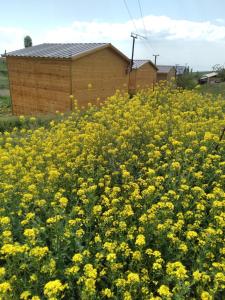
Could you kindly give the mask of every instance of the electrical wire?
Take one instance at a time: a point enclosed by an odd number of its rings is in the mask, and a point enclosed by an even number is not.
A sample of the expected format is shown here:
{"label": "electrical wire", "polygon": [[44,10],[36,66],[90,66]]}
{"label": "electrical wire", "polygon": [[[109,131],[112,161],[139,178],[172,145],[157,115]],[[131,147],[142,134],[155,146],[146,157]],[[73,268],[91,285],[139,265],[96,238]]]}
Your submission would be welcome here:
{"label": "electrical wire", "polygon": [[137,28],[131,13],[127,3],[126,0],[123,0],[124,4],[126,8],[131,21],[132,21],[133,25],[135,30],[137,31]]}
{"label": "electrical wire", "polygon": [[152,46],[148,38],[148,34],[146,28],[143,15],[143,11],[142,7],[141,2],[142,1],[138,0],[138,4],[139,8],[142,21],[145,34],[146,39],[144,40],[143,40],[145,47],[149,49],[151,51],[155,52],[155,51]]}
{"label": "electrical wire", "polygon": [[141,17],[143,25],[143,26],[145,33],[146,39],[147,37],[147,32],[144,20],[143,15],[142,8],[140,0],[138,0],[138,3]]}
{"label": "electrical wire", "polygon": [[[142,20],[143,24],[143,26],[145,33],[145,38],[142,38],[141,41],[143,41],[143,44],[147,51],[153,52],[155,51],[151,45],[149,39],[148,41],[148,36],[146,28],[143,17],[143,12],[140,0],[138,0],[138,4]],[[137,34],[139,32],[136,25],[133,17],[130,10],[126,0],[123,0],[125,6],[128,13],[130,19]]]}

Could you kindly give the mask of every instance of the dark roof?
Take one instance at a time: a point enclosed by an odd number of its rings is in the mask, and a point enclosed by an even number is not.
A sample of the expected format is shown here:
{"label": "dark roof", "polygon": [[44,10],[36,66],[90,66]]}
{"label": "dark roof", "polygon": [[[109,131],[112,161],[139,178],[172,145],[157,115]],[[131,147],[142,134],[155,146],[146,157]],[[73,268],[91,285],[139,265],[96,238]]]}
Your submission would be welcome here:
{"label": "dark roof", "polygon": [[105,47],[111,44],[103,43],[62,43],[64,44],[56,43],[45,43],[38,45],[34,46],[25,48],[7,53],[6,54],[5,56],[27,57],[50,58],[71,58],[87,52],[87,53],[91,51],[96,49]]}
{"label": "dark roof", "polygon": [[174,66],[164,65],[157,65],[158,71],[158,73],[166,73],[170,72],[170,71],[173,67],[175,70],[175,67]]}
{"label": "dark roof", "polygon": [[153,64],[151,60],[134,60],[133,63],[133,69],[137,69],[143,66],[144,64],[149,63],[156,69],[158,68]]}
{"label": "dark roof", "polygon": [[185,72],[186,68],[186,66],[176,66],[176,73],[177,75],[181,75]]}

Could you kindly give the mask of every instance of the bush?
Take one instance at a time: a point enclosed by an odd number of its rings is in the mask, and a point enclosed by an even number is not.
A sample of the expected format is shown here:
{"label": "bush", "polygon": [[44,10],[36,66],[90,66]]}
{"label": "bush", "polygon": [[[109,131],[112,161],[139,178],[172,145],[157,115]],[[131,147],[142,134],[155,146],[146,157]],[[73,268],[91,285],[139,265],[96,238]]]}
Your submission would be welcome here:
{"label": "bush", "polygon": [[224,82],[225,80],[225,67],[221,65],[218,64],[213,67],[213,71],[217,72],[218,74],[218,79],[219,77],[222,82]]}
{"label": "bush", "polygon": [[196,86],[198,82],[197,79],[197,75],[192,73],[193,72],[185,72],[184,74],[180,75],[177,76],[176,80],[177,86],[182,88],[185,89],[191,90],[192,89]]}

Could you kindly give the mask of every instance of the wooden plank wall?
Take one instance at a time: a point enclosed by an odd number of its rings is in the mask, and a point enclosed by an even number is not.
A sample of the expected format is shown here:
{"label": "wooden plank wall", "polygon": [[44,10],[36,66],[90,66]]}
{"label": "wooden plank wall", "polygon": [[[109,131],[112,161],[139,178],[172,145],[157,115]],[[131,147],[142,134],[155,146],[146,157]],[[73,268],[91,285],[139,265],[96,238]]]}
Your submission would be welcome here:
{"label": "wooden plank wall", "polygon": [[158,83],[159,81],[163,81],[167,80],[167,73],[157,73],[157,79]]}
{"label": "wooden plank wall", "polygon": [[89,55],[73,61],[72,66],[72,92],[77,100],[80,107],[85,106],[89,103],[97,104],[104,101],[107,97],[113,95],[117,89],[124,91],[128,91],[128,77],[127,72],[128,62],[121,57],[116,52],[109,48],[106,48],[95,52]]}
{"label": "wooden plank wall", "polygon": [[172,80],[170,79],[175,78],[176,75],[175,68],[171,68],[171,69],[167,76],[167,80]]}
{"label": "wooden plank wall", "polygon": [[135,94],[135,92],[139,89],[148,88],[152,88],[156,82],[157,78],[157,72],[155,68],[149,64],[144,64],[144,65],[137,69],[133,69],[131,73],[130,72],[129,90],[130,94]]}
{"label": "wooden plank wall", "polygon": [[173,78],[175,77],[175,69],[173,68],[172,67],[168,73],[157,73],[157,80],[158,82],[164,80],[165,82],[165,80],[169,81]]}
{"label": "wooden plank wall", "polygon": [[138,69],[137,68],[136,83],[136,88],[138,89],[145,88],[149,88],[153,87],[156,82],[157,78],[157,72],[155,68],[152,65],[148,63],[149,64],[145,64]]}
{"label": "wooden plank wall", "polygon": [[69,96],[71,92],[70,68],[71,60],[42,59],[34,58],[24,58],[8,57],[7,59],[10,82],[10,86],[13,108],[13,114],[18,115],[32,115],[44,113],[54,113],[58,111],[64,112],[70,110],[71,105]]}

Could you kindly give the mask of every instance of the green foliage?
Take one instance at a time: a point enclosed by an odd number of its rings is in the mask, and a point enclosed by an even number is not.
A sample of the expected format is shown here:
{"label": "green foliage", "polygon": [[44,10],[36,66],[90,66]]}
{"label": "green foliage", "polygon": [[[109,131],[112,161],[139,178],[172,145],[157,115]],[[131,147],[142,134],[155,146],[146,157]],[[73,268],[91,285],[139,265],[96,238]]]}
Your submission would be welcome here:
{"label": "green foliage", "polygon": [[11,132],[14,128],[21,129],[23,129],[22,128],[27,130],[32,129],[32,130],[41,127],[47,128],[51,125],[50,124],[51,121],[58,122],[62,120],[67,116],[63,114],[51,115],[41,115],[37,117],[28,116],[26,117],[21,117],[9,115],[4,114],[4,116],[1,116],[1,106],[0,109],[0,132],[7,132],[5,131]]}
{"label": "green foliage", "polygon": [[26,36],[24,39],[24,46],[25,48],[33,46],[32,45],[32,40],[30,36]]}
{"label": "green foliage", "polygon": [[211,94],[216,97],[220,95],[224,98],[225,98],[225,83],[223,82],[215,84],[205,84],[198,87],[198,90],[203,94]]}
{"label": "green foliage", "polygon": [[[8,89],[9,87],[8,76],[8,72],[6,62],[2,59],[0,59],[0,89]],[[0,97],[1,95],[1,90],[0,92]]]}
{"label": "green foliage", "polygon": [[177,86],[181,88],[190,90],[194,88],[195,88],[198,82],[198,74],[196,73],[188,72],[184,72],[184,74],[180,75],[177,76],[176,80]]}
{"label": "green foliage", "polygon": [[217,72],[218,74],[218,79],[219,77],[221,81],[225,81],[225,67],[222,65],[218,64],[213,67],[213,71]]}

